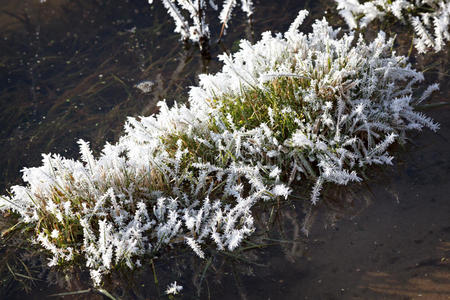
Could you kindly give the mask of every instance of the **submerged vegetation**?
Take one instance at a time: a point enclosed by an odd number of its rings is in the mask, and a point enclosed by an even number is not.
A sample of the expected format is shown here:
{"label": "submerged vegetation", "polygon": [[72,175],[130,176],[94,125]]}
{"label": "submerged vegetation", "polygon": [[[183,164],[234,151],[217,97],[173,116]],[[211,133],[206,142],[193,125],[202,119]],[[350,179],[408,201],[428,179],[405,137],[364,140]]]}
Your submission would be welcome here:
{"label": "submerged vegetation", "polygon": [[[393,41],[380,32],[374,41],[367,43],[353,33],[341,34],[339,29],[334,29],[324,20],[316,20],[309,34],[301,33],[298,29],[307,15],[307,11],[301,11],[286,33],[280,34],[264,33],[260,41],[253,45],[246,40],[240,41],[240,50],[232,55],[225,54],[220,57],[224,65],[220,73],[200,75],[199,85],[190,89],[188,105],[175,103],[171,108],[164,102],[159,103],[160,113],[147,117],[129,118],[125,126],[125,133],[116,144],[106,144],[98,157],[94,156],[87,142],[79,140],[81,160],[68,159],[56,154],[44,154],[41,167],[23,169],[24,185],[12,186],[10,194],[0,197],[0,211],[16,213],[19,223],[33,233],[32,241],[52,254],[48,265],[64,267],[73,264],[85,264],[95,285],[101,285],[104,277],[114,269],[139,267],[144,261],[185,243],[200,257],[206,257],[210,246],[214,245],[219,251],[233,251],[255,230],[253,211],[254,206],[264,201],[288,199],[293,185],[311,187],[309,200],[314,204],[320,201],[320,192],[324,184],[344,184],[361,181],[361,171],[373,164],[391,164],[393,159],[388,152],[389,145],[405,141],[407,131],[428,128],[435,131],[439,125],[413,109],[439,87],[432,85],[421,94],[417,94],[417,84],[423,80],[423,75],[408,64],[407,59],[392,52]],[[174,293],[180,290],[175,282],[168,290]]]}

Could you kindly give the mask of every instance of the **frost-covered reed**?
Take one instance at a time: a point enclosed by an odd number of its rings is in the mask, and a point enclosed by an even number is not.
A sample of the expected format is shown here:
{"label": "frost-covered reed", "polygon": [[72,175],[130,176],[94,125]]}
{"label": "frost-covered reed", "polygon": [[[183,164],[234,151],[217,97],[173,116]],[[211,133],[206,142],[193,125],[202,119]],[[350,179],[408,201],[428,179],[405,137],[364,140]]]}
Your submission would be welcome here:
{"label": "frost-covered reed", "polygon": [[56,154],[44,154],[41,167],[23,169],[24,185],[12,186],[10,195],[0,198],[1,211],[16,211],[22,222],[31,226],[35,233],[34,242],[49,250],[51,266],[85,262],[95,285],[100,285],[104,275],[119,267],[135,268],[141,265],[141,260],[185,243],[200,257],[206,257],[206,245],[214,245],[217,249],[232,251],[254,231],[252,209],[258,202],[289,197],[293,185],[305,188],[312,186],[310,201],[318,203],[321,189],[325,183],[344,185],[352,181],[360,181],[359,170],[374,164],[391,164],[393,158],[388,152],[389,146],[397,141],[403,141],[407,130],[438,129],[438,125],[422,114],[414,111],[413,106],[425,100],[438,85],[431,85],[421,96],[415,93],[416,84],[423,80],[423,74],[411,68],[406,58],[391,52],[393,40],[387,40],[381,31],[373,42],[368,43],[352,34],[341,34],[324,20],[315,20],[311,34],[302,34],[298,29],[308,12],[301,11],[286,33],[273,35],[266,31],[260,41],[253,45],[242,39],[238,53],[220,56],[224,64],[221,73],[200,75],[200,85],[190,89],[188,105],[175,103],[171,108],[164,102],[159,103],[160,113],[147,117],[129,118],[125,125],[125,133],[116,144],[106,144],[98,158],[93,155],[87,142],[79,140],[81,160],[66,159]]}
{"label": "frost-covered reed", "polygon": [[[205,45],[210,39],[210,32],[208,23],[206,19],[206,12],[208,9],[208,4],[211,9],[216,11],[219,10],[219,5],[213,0],[205,1],[207,0],[161,0],[163,4],[174,21],[176,26],[174,31],[181,35],[182,40],[198,43],[201,47],[205,47]],[[237,0],[224,0],[219,15],[219,19],[222,25],[222,29],[221,36],[225,31],[223,30],[227,27],[233,11],[237,3]],[[252,0],[241,0],[241,7],[249,19],[253,13],[254,7]],[[189,14],[190,22],[185,16],[184,11]],[[153,4],[153,0],[149,0],[149,4]]]}
{"label": "frost-covered reed", "polygon": [[414,44],[419,53],[426,53],[430,48],[437,52],[441,51],[450,39],[450,34],[449,30],[450,22],[450,2],[445,0],[372,0],[361,3],[357,0],[335,0],[338,5],[339,14],[343,17],[351,29],[359,27],[364,28],[375,19],[381,19],[388,15],[396,18],[402,22],[411,25],[414,29],[415,33]]}

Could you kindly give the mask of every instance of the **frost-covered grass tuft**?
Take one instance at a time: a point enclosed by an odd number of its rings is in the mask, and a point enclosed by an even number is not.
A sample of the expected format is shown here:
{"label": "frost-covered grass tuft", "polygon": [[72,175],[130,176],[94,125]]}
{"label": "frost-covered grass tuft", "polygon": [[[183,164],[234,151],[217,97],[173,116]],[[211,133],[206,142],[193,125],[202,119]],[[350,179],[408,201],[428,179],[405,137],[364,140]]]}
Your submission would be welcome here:
{"label": "frost-covered grass tuft", "polygon": [[437,52],[442,51],[447,42],[450,41],[450,33],[449,29],[450,23],[450,2],[443,0],[375,0],[367,1],[361,4],[358,0],[335,0],[338,4],[339,13],[345,20],[351,29],[359,27],[363,28],[376,18],[381,19],[388,15],[396,18],[401,21],[409,24],[414,28],[415,34],[414,44],[419,53],[426,53],[430,48]]}
{"label": "frost-covered grass tuft", "polygon": [[244,39],[237,54],[220,56],[224,64],[221,73],[200,75],[200,85],[190,89],[188,106],[175,103],[171,108],[161,101],[159,114],[137,119],[129,118],[125,125],[125,133],[115,145],[106,144],[98,158],[93,155],[87,142],[79,140],[81,160],[66,159],[56,154],[43,155],[42,167],[23,169],[24,186],[12,186],[10,195],[0,198],[1,211],[12,210],[20,216],[20,220],[34,228],[34,241],[52,254],[48,265],[65,265],[82,261],[90,271],[94,285],[100,285],[105,275],[115,268],[138,268],[143,258],[177,246],[188,245],[200,258],[207,255],[206,245],[213,245],[220,250],[232,251],[254,231],[252,208],[258,202],[289,197],[293,186],[312,186],[310,201],[317,204],[324,183],[341,185],[360,181],[359,171],[373,164],[391,164],[393,158],[388,152],[389,146],[398,141],[403,141],[407,130],[438,129],[438,125],[427,117],[413,110],[414,104],[424,101],[437,86],[433,85],[422,95],[416,95],[414,88],[424,76],[410,67],[406,59],[391,52],[392,43],[381,31],[373,42],[368,43],[352,34],[341,34],[324,20],[316,20],[311,33],[303,34],[297,30],[308,12],[303,10],[285,35],[266,32],[254,46]]}

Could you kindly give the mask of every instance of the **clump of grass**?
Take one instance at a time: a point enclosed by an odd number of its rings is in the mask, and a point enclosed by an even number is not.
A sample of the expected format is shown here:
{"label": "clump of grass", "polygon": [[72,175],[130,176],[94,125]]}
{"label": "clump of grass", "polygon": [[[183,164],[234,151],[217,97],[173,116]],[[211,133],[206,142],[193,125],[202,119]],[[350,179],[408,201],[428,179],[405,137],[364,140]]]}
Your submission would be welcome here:
{"label": "clump of grass", "polygon": [[51,253],[50,266],[85,263],[96,286],[101,285],[104,276],[113,270],[139,267],[143,260],[156,255],[169,248],[187,244],[199,257],[204,258],[206,245],[214,245],[220,251],[233,251],[255,230],[252,207],[264,201],[286,199],[291,193],[291,184],[313,186],[310,199],[314,205],[320,200],[320,191],[325,183],[341,185],[362,181],[357,172],[374,164],[392,164],[392,159],[387,150],[392,143],[404,141],[407,130],[426,128],[437,130],[439,126],[424,115],[413,110],[413,106],[425,100],[438,87],[432,84],[421,97],[416,95],[413,88],[424,76],[410,67],[404,58],[392,52],[392,40],[386,41],[383,32],[371,43],[355,38],[353,33],[341,35],[324,20],[316,20],[312,33],[305,35],[297,30],[308,12],[302,10],[285,35],[263,34],[262,40],[253,45],[246,41],[241,41],[241,50],[231,56],[223,55],[223,70],[215,75],[201,75],[199,86],[190,88],[189,106],[175,104],[170,109],[165,102],[159,103],[160,113],[147,117],[129,118],[125,126],[125,133],[115,145],[106,144],[98,158],[94,157],[87,142],[79,140],[81,160],[66,159],[56,154],[43,155],[42,167],[23,169],[25,186],[12,186],[10,195],[0,199],[1,211],[14,211],[24,223],[35,226],[34,241]]}

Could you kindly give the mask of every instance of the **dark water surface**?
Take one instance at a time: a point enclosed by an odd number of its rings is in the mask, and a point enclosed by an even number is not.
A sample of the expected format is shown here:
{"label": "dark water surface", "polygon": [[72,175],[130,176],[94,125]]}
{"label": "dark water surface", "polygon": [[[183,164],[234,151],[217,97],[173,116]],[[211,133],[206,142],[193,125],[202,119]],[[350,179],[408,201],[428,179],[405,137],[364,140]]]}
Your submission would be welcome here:
{"label": "dark water surface", "polygon": [[[163,99],[185,101],[188,86],[196,84],[196,76],[202,72],[217,72],[220,67],[216,56],[225,50],[236,51],[238,39],[258,40],[261,33],[268,30],[284,32],[300,10],[307,7],[312,13],[303,27],[307,30],[314,17],[321,17],[326,12],[331,24],[344,25],[333,11],[332,0],[308,1],[257,1],[252,31],[238,7],[222,45],[212,44],[212,61],[203,60],[195,47],[184,48],[173,31],[173,23],[159,1],[149,7],[148,1],[50,0],[43,4],[38,1],[0,0],[0,9],[0,195],[11,185],[21,183],[20,168],[39,165],[41,153],[52,152],[77,158],[77,139],[84,138],[98,151],[106,141],[113,142],[120,136],[126,116],[148,115],[156,111],[156,102]],[[428,131],[411,135],[411,143],[398,150],[395,166],[376,171],[368,183],[358,187],[328,191],[330,201],[316,213],[308,238],[300,231],[305,217],[302,204],[295,201],[278,209],[263,211],[257,219],[262,230],[270,220],[274,225],[235,256],[215,255],[211,260],[203,261],[189,253],[172,251],[169,257],[162,257],[140,272],[117,275],[106,288],[116,296],[133,299],[157,299],[156,273],[161,293],[174,280],[184,286],[183,298],[224,299],[450,299],[450,106],[441,106],[424,111],[442,125],[437,135]],[[51,294],[90,288],[84,273],[67,281],[47,272],[34,273],[40,266],[29,266],[30,274],[22,267],[23,273],[43,280],[32,283],[20,275],[13,280],[8,266],[2,265],[0,269],[2,283],[0,299],[41,299]],[[412,57],[417,69],[424,70],[428,82],[441,82],[441,91],[430,100],[436,103],[450,100],[448,46],[446,52],[426,57]],[[399,53],[407,53],[410,42],[406,31],[397,38]],[[150,93],[142,93],[133,86],[144,80],[151,80],[154,84]],[[79,294],[79,299],[102,299],[97,293]],[[16,255],[2,245],[0,255],[7,257]],[[63,284],[47,286],[47,277]],[[31,287],[31,294],[26,294],[21,280]],[[216,38],[220,29],[217,25],[210,29]]]}

